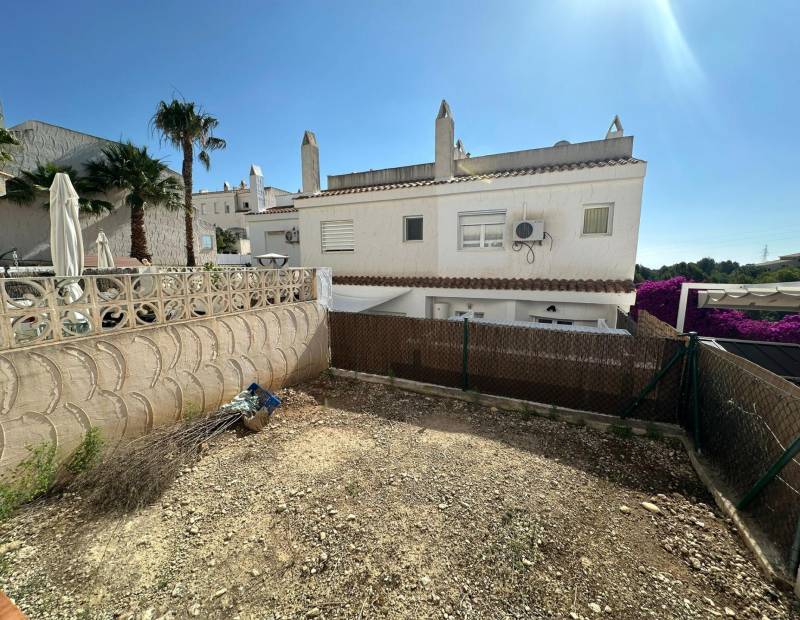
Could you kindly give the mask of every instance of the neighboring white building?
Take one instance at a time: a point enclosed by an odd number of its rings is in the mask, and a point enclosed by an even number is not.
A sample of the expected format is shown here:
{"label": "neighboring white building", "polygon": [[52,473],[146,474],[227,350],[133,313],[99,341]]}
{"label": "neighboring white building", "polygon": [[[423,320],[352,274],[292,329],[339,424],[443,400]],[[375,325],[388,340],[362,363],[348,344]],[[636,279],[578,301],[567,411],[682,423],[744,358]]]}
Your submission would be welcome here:
{"label": "neighboring white building", "polygon": [[210,191],[203,189],[193,194],[193,204],[202,218],[225,230],[230,230],[245,239],[249,238],[246,215],[250,213],[259,213],[275,206],[279,196],[289,194],[285,191],[277,188],[264,186],[263,176],[260,166],[252,164],[249,173],[249,187],[243,179],[238,187],[232,187],[229,183],[225,182],[221,191]]}
{"label": "neighboring white building", "polygon": [[[301,265],[332,267],[334,276],[334,306],[359,311],[443,318],[470,312],[476,317],[566,325],[615,326],[617,306],[627,310],[635,301],[633,282],[646,162],[633,157],[633,137],[625,137],[617,117],[603,140],[572,144],[562,141],[551,147],[476,157],[467,154],[460,140],[454,145],[454,121],[448,104],[443,100],[435,124],[435,162],[328,177],[327,190],[320,190],[318,148],[314,135],[307,131],[302,144],[303,192],[292,199],[295,211],[262,214],[258,233],[266,232],[266,221],[272,231],[298,229]],[[251,215],[251,236],[257,237]]]}

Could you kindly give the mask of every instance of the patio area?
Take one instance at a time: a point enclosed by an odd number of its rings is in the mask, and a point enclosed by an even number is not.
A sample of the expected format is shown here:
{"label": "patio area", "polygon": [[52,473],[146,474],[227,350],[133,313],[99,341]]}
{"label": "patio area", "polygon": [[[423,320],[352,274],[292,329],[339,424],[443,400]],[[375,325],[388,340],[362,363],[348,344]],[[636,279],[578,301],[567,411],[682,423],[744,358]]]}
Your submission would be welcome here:
{"label": "patio area", "polygon": [[797,617],[789,598],[763,579],[730,523],[720,514],[693,471],[682,447],[665,439],[632,437],[457,401],[421,396],[391,388],[325,376],[280,393],[284,401],[267,430],[257,435],[225,434],[152,506],[127,517],[94,517],[80,498],[69,494],[34,503],[0,526],[0,585],[31,618],[384,618],[747,618],[772,620]]}

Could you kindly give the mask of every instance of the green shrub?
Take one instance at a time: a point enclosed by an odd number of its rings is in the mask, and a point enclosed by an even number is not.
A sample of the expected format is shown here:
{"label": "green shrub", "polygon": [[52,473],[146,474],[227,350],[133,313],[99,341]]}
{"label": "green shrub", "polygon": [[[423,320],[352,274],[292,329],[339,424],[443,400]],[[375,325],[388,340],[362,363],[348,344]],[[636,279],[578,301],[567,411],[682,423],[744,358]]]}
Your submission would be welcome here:
{"label": "green shrub", "polygon": [[91,469],[97,462],[102,451],[103,441],[98,427],[91,427],[87,432],[83,440],[73,453],[70,459],[66,464],[66,469],[72,474],[77,475]]}
{"label": "green shrub", "polygon": [[19,506],[36,498],[48,492],[55,482],[57,470],[57,466],[55,461],[56,451],[55,444],[45,443],[35,447],[27,446],[30,456],[16,466],[15,473],[9,483],[0,484],[0,520],[7,518]]}
{"label": "green shrub", "polygon": [[188,422],[202,414],[202,410],[200,406],[196,404],[191,402],[187,402],[184,407],[182,412],[182,416],[183,420]]}

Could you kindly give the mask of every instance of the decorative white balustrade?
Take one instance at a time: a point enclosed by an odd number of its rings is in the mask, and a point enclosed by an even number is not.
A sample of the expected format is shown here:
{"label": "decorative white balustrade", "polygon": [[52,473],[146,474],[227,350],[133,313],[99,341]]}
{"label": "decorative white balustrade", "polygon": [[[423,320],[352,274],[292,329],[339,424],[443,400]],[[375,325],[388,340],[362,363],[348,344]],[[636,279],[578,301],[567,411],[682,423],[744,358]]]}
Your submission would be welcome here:
{"label": "decorative white balustrade", "polygon": [[[189,268],[179,268],[144,273],[91,275],[67,278],[47,277],[15,278],[0,278],[0,350],[11,349],[42,343],[115,332],[136,328],[193,320],[315,299],[315,269],[273,269],[243,268],[212,271]],[[75,300],[75,284],[79,286],[82,292]]]}

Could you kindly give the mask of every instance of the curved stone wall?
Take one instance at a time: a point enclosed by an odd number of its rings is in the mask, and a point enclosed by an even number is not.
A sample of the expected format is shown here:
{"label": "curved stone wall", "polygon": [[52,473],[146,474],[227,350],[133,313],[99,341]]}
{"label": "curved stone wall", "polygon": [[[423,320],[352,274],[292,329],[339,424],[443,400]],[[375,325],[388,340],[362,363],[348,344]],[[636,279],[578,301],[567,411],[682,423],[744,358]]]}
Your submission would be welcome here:
{"label": "curved stone wall", "polygon": [[205,319],[133,330],[107,336],[97,336],[9,351],[0,354],[0,473],[7,472],[28,455],[26,447],[52,441],[62,457],[73,451],[91,426],[100,427],[105,442],[136,437],[157,426],[178,420],[186,411],[211,411],[254,382],[274,390],[315,376],[329,366],[329,340],[325,309],[313,301]]}

